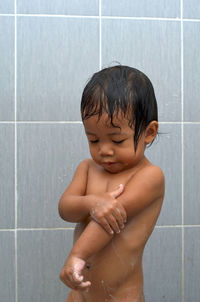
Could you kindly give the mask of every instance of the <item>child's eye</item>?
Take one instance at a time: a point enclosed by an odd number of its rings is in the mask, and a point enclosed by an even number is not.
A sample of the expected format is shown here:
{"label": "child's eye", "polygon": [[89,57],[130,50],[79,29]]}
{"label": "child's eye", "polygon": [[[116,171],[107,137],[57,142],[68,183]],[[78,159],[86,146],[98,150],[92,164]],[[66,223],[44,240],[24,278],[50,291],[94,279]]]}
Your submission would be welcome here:
{"label": "child's eye", "polygon": [[118,144],[120,144],[124,142],[126,140],[124,139],[119,141],[113,140],[113,143]]}
{"label": "child's eye", "polygon": [[99,141],[97,140],[89,140],[90,143],[97,143]]}

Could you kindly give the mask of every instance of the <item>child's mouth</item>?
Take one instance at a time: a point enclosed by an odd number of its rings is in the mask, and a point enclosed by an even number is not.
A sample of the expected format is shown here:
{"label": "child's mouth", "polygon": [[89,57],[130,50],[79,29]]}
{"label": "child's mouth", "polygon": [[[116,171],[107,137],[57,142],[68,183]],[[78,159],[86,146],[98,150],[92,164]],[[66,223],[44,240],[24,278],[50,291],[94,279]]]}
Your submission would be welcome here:
{"label": "child's mouth", "polygon": [[105,162],[102,164],[110,166],[116,164],[116,162]]}

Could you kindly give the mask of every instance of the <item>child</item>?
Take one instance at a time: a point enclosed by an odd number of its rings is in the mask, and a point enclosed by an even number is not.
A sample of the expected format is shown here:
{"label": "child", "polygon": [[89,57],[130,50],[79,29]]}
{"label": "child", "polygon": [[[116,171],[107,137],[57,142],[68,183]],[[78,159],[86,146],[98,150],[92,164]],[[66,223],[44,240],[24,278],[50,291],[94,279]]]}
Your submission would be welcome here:
{"label": "child", "polygon": [[63,194],[59,202],[59,214],[65,220],[77,223],[74,233],[74,245],[61,272],[60,279],[72,289],[66,302],[109,302],[113,301],[124,302],[144,302],[143,284],[142,258],[145,245],[153,230],[160,212],[164,196],[164,177],[160,168],[152,164],[144,155],[146,145],[151,144],[157,135],[158,128],[157,105],[152,85],[149,79],[139,70],[125,66],[114,66],[95,73],[84,89],[82,97],[81,108],[82,119],[88,141],[92,159],[86,159],[79,164],[72,181]]}

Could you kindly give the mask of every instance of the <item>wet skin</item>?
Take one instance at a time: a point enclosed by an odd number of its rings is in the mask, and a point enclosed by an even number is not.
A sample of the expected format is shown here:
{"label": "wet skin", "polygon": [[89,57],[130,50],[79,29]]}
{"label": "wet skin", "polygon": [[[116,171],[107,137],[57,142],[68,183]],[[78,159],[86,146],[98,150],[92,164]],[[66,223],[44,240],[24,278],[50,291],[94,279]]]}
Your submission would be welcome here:
{"label": "wet skin", "polygon": [[[146,145],[152,141],[157,132],[156,123],[152,124],[141,137],[136,152],[133,141],[133,131],[128,125],[128,121],[124,120],[116,120],[121,129],[108,126],[106,114],[98,121],[93,117],[87,120],[84,124],[89,143],[90,151],[92,159],[84,161],[83,165],[86,173],[79,172],[75,182],[78,192],[78,187],[85,183],[84,196],[101,196],[102,193],[111,192],[116,189],[119,184],[123,184],[123,191],[117,199],[126,210],[127,217],[127,221],[124,228],[118,234],[114,234],[101,249],[87,257],[85,266],[82,272],[85,281],[92,282],[87,291],[73,289],[70,293],[67,302],[107,302],[115,301],[120,302],[144,302],[143,286],[142,258],[145,245],[154,228],[161,209],[164,195],[164,178],[160,168],[151,164],[144,155]],[[87,227],[94,218],[89,213],[76,226],[74,233],[74,248],[87,230]],[[82,245],[89,245],[93,251],[93,241],[83,241]],[[68,193],[63,194],[63,203],[67,201]],[[78,177],[83,178],[78,181]],[[98,236],[102,236],[100,232]],[[84,183],[84,176],[86,179]]]}
{"label": "wet skin", "polygon": [[[87,264],[83,272],[84,280],[92,281],[88,292],[80,291],[72,291],[68,297],[67,302],[107,302],[115,301],[122,302],[144,302],[143,291],[142,257],[145,244],[152,232],[161,209],[162,203],[161,197],[156,200],[147,208],[133,218],[129,218],[124,228],[119,234],[115,234],[110,242],[97,254],[92,256],[87,260]],[[104,171],[100,170],[92,161],[90,164],[90,171],[88,177],[89,188],[86,194],[97,194],[103,190],[112,191],[119,183],[123,183],[126,187],[127,182],[134,177],[134,170],[130,177],[130,171],[121,175],[110,175]],[[77,224],[74,233],[74,243],[78,239],[91,218],[85,221]],[[144,168],[151,164],[145,159],[143,165]],[[98,188],[94,185],[98,183]]]}

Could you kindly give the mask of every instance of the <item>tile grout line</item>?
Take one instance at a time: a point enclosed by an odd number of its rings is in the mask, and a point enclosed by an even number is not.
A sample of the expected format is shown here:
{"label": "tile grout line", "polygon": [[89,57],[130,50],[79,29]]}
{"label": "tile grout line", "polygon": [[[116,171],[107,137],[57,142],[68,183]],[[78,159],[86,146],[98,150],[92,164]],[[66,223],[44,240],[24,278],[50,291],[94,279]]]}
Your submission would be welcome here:
{"label": "tile grout line", "polygon": [[102,25],[101,10],[101,0],[99,0],[99,70],[101,70],[102,66]]}
{"label": "tile grout line", "polygon": [[[70,230],[74,230],[74,227],[40,227],[36,228],[32,227],[28,228],[24,227],[25,228],[20,227],[22,228],[17,228],[17,232],[22,231],[55,231]],[[186,228],[200,228],[200,225],[184,225],[180,224],[182,225],[157,225],[156,224],[155,229],[166,229],[181,228],[179,229]],[[5,229],[1,228],[0,231],[1,232],[14,232],[14,234],[16,230],[15,228]]]}
{"label": "tile grout line", "polygon": [[15,232],[14,230],[15,238],[15,302],[18,302],[18,262],[17,245],[18,241],[17,234],[18,236],[17,229],[17,0],[15,0],[14,5],[15,5],[14,30],[14,88],[14,115],[15,113],[14,120],[15,118],[14,127],[14,134],[15,132],[14,139],[14,160],[15,166],[14,170],[15,176],[14,175],[15,183],[15,194],[14,192],[15,200]]}
{"label": "tile grout line", "polygon": [[[0,121],[0,124],[82,124],[82,123],[81,119],[80,121],[41,121],[37,120],[39,121]],[[172,122],[168,121],[159,121],[159,124],[168,124],[189,125],[200,125],[200,121],[198,122],[192,122],[176,121]]]}
{"label": "tile grout line", "polygon": [[183,0],[180,0],[181,24],[180,22],[181,26],[181,118],[182,122],[181,127],[181,137],[182,161],[182,229],[181,227],[182,233],[181,231],[182,237],[182,253],[181,257],[182,261],[181,260],[182,270],[182,276],[181,283],[182,293],[181,291],[182,302],[184,302],[184,254],[184,66],[183,47],[184,47],[183,42]]}
{"label": "tile grout line", "polygon": [[[104,15],[100,18],[102,19],[125,20],[152,21],[169,21],[182,22],[180,21],[187,22],[200,22],[200,19],[185,18],[161,17],[147,17],[143,16],[139,17],[133,16],[118,16]],[[88,19],[99,19],[100,17],[101,16],[97,15],[73,15],[67,14],[69,15],[59,14],[39,14],[41,13],[33,14],[29,13],[23,14],[23,13],[16,14],[17,18],[18,17],[38,17],[57,18],[61,18]],[[15,17],[15,16],[15,14],[9,13],[0,13],[0,17]]]}

